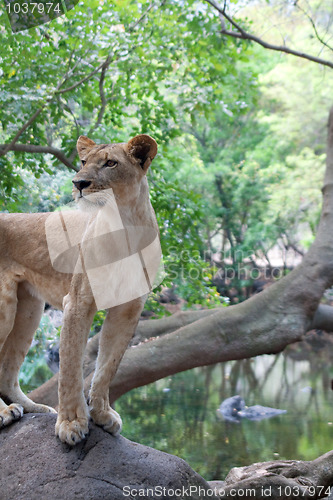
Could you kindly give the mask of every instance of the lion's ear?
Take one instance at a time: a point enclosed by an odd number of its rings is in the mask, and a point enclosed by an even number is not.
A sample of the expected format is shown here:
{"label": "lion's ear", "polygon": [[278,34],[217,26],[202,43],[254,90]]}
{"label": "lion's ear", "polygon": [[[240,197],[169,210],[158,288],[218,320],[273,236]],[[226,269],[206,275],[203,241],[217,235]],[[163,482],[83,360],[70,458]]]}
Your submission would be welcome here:
{"label": "lion's ear", "polygon": [[85,136],[81,136],[78,138],[77,145],[77,150],[80,158],[82,157],[80,156],[87,154],[95,145],[96,147],[96,143],[87,137]]}
{"label": "lion's ear", "polygon": [[141,134],[136,136],[130,140],[127,144],[128,148],[128,154],[138,159],[143,170],[146,172],[157,153],[157,144],[155,140],[150,136],[145,134]]}

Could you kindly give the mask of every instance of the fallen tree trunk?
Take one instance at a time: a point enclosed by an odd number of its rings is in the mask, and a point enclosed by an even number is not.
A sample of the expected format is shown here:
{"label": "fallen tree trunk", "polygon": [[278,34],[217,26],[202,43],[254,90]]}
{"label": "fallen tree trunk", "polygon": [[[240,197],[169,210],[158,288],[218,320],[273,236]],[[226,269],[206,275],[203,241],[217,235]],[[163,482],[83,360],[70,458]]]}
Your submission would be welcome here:
{"label": "fallen tree trunk", "polygon": [[[323,190],[323,205],[320,223],[315,241],[300,265],[285,277],[257,295],[240,304],[207,312],[194,311],[190,314],[162,320],[152,320],[144,322],[140,328],[148,330],[149,335],[155,336],[175,328],[172,332],[130,348],[126,352],[118,371],[110,387],[110,400],[113,401],[130,390],[169,375],[195,367],[213,364],[223,361],[247,358],[263,354],[280,352],[289,344],[300,340],[307,331],[320,325],[333,332],[333,308],[319,305],[325,290],[333,285],[333,107],[329,119],[327,158],[327,165]],[[57,405],[57,377],[53,379],[31,393],[33,399],[53,406]],[[88,391],[92,376],[93,363],[87,363],[86,370],[85,390]],[[92,358],[97,350],[97,339],[89,347]]]}
{"label": "fallen tree trunk", "polygon": [[[146,340],[166,334],[175,331],[184,326],[192,323],[198,320],[216,313],[217,309],[200,309],[202,310],[188,311],[179,311],[171,316],[149,321],[145,320],[139,322],[131,345],[136,345]],[[84,367],[84,373],[86,377],[91,373],[94,368],[98,351],[99,339],[99,334],[97,334],[88,343],[85,354]]]}

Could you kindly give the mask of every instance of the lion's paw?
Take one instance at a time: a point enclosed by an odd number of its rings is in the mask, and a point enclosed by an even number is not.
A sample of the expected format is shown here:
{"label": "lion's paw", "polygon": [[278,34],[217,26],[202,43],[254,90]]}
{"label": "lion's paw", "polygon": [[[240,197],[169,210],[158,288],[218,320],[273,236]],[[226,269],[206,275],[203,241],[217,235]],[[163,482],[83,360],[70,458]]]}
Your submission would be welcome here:
{"label": "lion's paw", "polygon": [[0,428],[4,427],[9,425],[15,421],[19,420],[23,415],[23,408],[21,405],[13,403],[6,407],[0,410]]}
{"label": "lion's paw", "polygon": [[56,434],[62,442],[66,443],[72,446],[76,445],[80,442],[87,436],[89,431],[88,426],[88,419],[84,418],[78,418],[72,421],[66,420],[60,420],[58,418],[55,429]]}
{"label": "lion's paw", "polygon": [[106,431],[114,435],[119,435],[122,429],[122,421],[120,415],[116,411],[111,408],[107,410],[103,410],[97,411],[93,409],[90,409],[90,413],[93,420],[95,424],[101,426]]}
{"label": "lion's paw", "polygon": [[46,405],[38,404],[34,403],[32,409],[30,410],[29,408],[29,413],[50,413],[57,414],[57,411],[53,408]]}

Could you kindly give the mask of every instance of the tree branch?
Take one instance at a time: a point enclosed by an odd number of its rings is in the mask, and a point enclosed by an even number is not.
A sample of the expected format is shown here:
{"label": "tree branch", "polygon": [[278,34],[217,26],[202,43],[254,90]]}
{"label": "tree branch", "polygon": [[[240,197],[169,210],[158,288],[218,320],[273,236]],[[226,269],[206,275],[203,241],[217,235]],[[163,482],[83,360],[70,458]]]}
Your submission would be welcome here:
{"label": "tree branch", "polygon": [[222,8],[217,5],[214,0],[204,0],[208,3],[215,9],[235,28],[236,28],[237,32],[232,31],[228,30],[223,26],[222,27],[221,33],[231,37],[239,39],[248,40],[256,43],[267,49],[271,50],[285,53],[309,60],[316,63],[333,68],[333,62],[305,53],[298,51],[292,49],[286,46],[282,46],[271,44],[265,41],[258,37],[247,32],[226,13],[225,8]]}
{"label": "tree branch", "polygon": [[[200,319],[210,316],[218,311],[218,307],[214,309],[207,309],[192,311],[179,311],[171,316],[158,319],[139,321],[132,343],[133,344],[138,344],[154,337],[156,337],[173,332],[185,326],[193,323]],[[94,364],[98,350],[99,338],[99,333],[89,340],[85,353],[84,370],[85,375],[89,375],[94,368]]]}
{"label": "tree branch", "polygon": [[107,59],[103,65],[99,81],[99,91],[101,102],[101,106],[95,123],[92,125],[87,134],[88,138],[92,132],[98,128],[102,121],[106,108],[107,104],[107,100],[105,95],[104,86],[105,78],[108,67],[109,68],[111,61],[111,59]]}
{"label": "tree branch", "polygon": [[35,112],[31,117],[19,130],[11,141],[10,143],[3,145],[3,149],[0,152],[0,156],[4,156],[6,155],[8,151],[12,150],[13,147],[19,138],[24,132],[34,121],[40,114],[43,110],[45,106],[45,104]]}
{"label": "tree branch", "polygon": [[64,89],[60,89],[60,88],[54,93],[58,94],[63,94],[71,91],[75,89],[83,83],[90,79],[101,70],[101,69],[110,56],[108,55],[107,59],[100,64],[100,65],[87,75],[80,80],[74,84]]}
{"label": "tree branch", "polygon": [[320,43],[330,50],[333,51],[333,47],[328,44],[323,40],[319,34],[316,26],[314,21],[310,15],[302,8],[300,6],[296,1],[295,4],[295,5],[297,9],[298,9],[306,16],[310,23],[314,31],[316,37]]}
{"label": "tree branch", "polygon": [[[70,107],[65,100],[62,100],[61,98],[59,99],[61,106],[62,104],[63,109],[67,110],[68,112],[71,116],[73,120],[76,130],[76,135],[78,138],[80,134],[79,131],[79,125],[76,118],[74,113],[73,112]],[[70,161],[71,161],[75,158],[71,159],[71,156],[69,156]]]}
{"label": "tree branch", "polygon": [[[4,145],[4,147],[0,153],[0,157],[5,155],[8,151],[13,150],[14,150],[13,147],[16,143],[19,138],[28,128],[42,112],[46,106],[51,101],[54,96],[54,94],[48,98],[47,99],[44,103],[31,117],[19,130],[11,141],[10,143]],[[58,84],[55,91],[56,93],[62,84],[63,78]]]}
{"label": "tree branch", "polygon": [[[70,158],[66,158],[62,151],[55,148],[46,147],[20,144],[15,146],[17,141],[27,128],[31,125],[44,109],[49,102],[53,99],[55,95],[64,93],[74,89],[82,83],[96,74],[106,63],[110,64],[110,58],[109,54],[105,61],[98,66],[99,67],[81,80],[67,89],[60,90],[61,87],[70,75],[71,71],[69,69],[58,84],[54,93],[46,101],[18,131],[9,144],[0,145],[0,157],[5,155],[10,151],[16,151],[36,153],[49,153],[55,156],[69,168],[78,171],[78,170],[72,163],[76,155],[71,154]],[[40,148],[38,150],[33,148]],[[46,150],[42,150],[43,147]]]}
{"label": "tree branch", "polygon": [[[30,144],[13,144],[10,149],[10,151],[19,152],[33,153],[42,154],[50,154],[54,156],[67,167],[77,172],[78,170],[65,155],[62,151],[56,148],[48,146],[42,146]],[[0,144],[0,157],[2,152],[8,145],[4,144]]]}
{"label": "tree branch", "polygon": [[142,21],[147,15],[152,8],[153,8],[154,4],[155,3],[151,2],[150,3],[146,10],[137,21],[135,21],[130,27],[129,25],[128,31],[130,32],[134,31],[134,30]]}

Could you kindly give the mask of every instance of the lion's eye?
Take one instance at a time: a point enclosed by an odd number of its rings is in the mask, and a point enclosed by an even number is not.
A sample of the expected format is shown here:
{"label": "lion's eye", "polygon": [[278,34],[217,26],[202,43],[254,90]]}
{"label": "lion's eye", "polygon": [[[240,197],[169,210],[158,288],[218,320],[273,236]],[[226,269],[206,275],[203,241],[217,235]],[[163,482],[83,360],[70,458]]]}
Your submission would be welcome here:
{"label": "lion's eye", "polygon": [[115,167],[117,166],[117,162],[112,160],[108,160],[104,165],[104,167],[116,168]]}
{"label": "lion's eye", "polygon": [[83,167],[86,163],[86,160],[81,160],[81,161]]}

